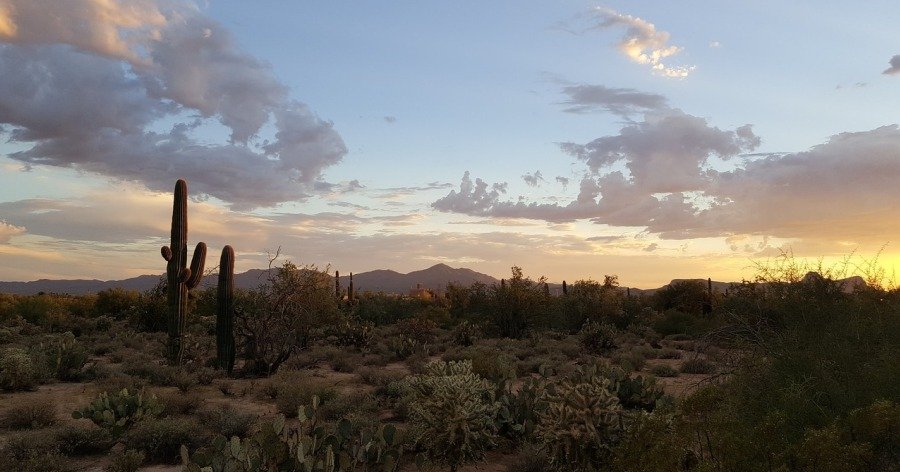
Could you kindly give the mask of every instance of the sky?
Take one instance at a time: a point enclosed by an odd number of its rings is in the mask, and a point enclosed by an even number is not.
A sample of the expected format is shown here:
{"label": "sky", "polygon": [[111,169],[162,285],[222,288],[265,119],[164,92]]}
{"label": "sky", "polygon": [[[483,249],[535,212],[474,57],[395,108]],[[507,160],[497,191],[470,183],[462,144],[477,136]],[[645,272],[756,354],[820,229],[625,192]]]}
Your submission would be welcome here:
{"label": "sky", "polygon": [[189,189],[189,243],[207,242],[212,266],[225,243],[236,248],[238,271],[266,266],[270,256],[348,273],[387,268],[408,273],[440,262],[503,277],[517,264],[529,275],[559,281],[618,275],[623,286],[656,287],[674,278],[748,279],[783,254],[828,264],[852,259],[851,266],[877,262],[891,274],[900,257],[900,53],[900,10],[893,1],[847,2],[552,1],[346,2],[135,0],[0,0],[0,281],[58,278],[115,279],[164,271],[158,247],[167,244],[174,182],[186,178]]}

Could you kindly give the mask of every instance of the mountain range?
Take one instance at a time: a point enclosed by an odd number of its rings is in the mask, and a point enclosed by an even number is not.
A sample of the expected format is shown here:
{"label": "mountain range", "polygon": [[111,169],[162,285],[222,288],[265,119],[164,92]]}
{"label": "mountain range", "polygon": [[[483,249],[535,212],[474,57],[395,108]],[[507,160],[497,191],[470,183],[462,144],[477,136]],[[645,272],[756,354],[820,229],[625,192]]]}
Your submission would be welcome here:
{"label": "mountain range", "polygon": [[[376,270],[353,274],[354,288],[358,291],[380,291],[406,294],[418,284],[425,288],[439,290],[445,288],[450,282],[468,286],[478,281],[487,284],[499,283],[499,279],[465,268],[453,268],[445,264],[437,264],[429,268],[404,274],[391,270]],[[160,281],[161,275],[141,275],[141,276],[120,280],[103,281],[99,280],[54,280],[44,279],[27,282],[0,282],[0,293],[27,295],[41,293],[66,293],[76,295],[92,293],[114,288],[143,291],[151,289]],[[252,269],[245,272],[235,274],[235,287],[247,289],[256,288],[267,280],[267,269]],[[201,286],[214,286],[217,282],[217,274],[204,276]],[[346,290],[349,285],[349,272],[340,276],[341,287]]]}
{"label": "mountain range", "polygon": [[[437,264],[429,268],[404,274],[391,270],[382,269],[353,274],[354,287],[357,292],[368,291],[406,294],[418,285],[431,290],[443,290],[450,282],[466,286],[479,282],[489,285],[499,283],[497,278],[466,268],[453,268],[445,264]],[[27,295],[42,293],[65,293],[77,295],[97,292],[113,288],[142,291],[151,289],[160,282],[161,275],[143,275],[122,280],[54,280],[44,279],[27,282],[0,282],[0,293]],[[255,288],[267,280],[267,269],[252,269],[242,273],[235,274],[235,287],[248,289]],[[866,284],[862,278],[856,276],[839,280],[846,292]],[[206,287],[216,286],[217,274],[206,275],[201,284]],[[632,295],[650,295],[663,287],[652,289],[643,289],[631,288]],[[723,292],[731,282],[712,281],[714,291]],[[340,275],[340,285],[344,291],[349,285],[349,274]],[[551,293],[557,294],[561,293],[561,284],[548,283]],[[670,284],[687,280],[700,280],[705,283],[704,279],[673,279]],[[812,276],[808,273],[804,280],[808,280]]]}

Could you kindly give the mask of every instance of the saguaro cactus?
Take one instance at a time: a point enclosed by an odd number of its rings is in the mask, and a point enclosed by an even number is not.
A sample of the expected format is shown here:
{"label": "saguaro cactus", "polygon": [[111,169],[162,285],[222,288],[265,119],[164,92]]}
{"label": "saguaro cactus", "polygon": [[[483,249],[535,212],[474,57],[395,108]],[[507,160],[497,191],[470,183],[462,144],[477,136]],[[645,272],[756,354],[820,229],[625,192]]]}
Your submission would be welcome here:
{"label": "saguaro cactus", "polygon": [[565,280],[563,280],[562,285],[562,289],[563,295],[568,295],[568,289],[567,284]]}
{"label": "saguaro cactus", "polygon": [[353,277],[353,273],[351,272],[349,276],[348,298],[348,302],[353,302],[355,298],[354,287]]}
{"label": "saguaro cactus", "polygon": [[217,290],[217,308],[216,327],[217,361],[218,367],[224,370],[231,376],[235,359],[234,320],[234,299],[233,295],[234,281],[234,265],[235,255],[232,247],[226,244],[221,253]]}
{"label": "saguaro cactus", "polygon": [[183,357],[184,343],[184,330],[187,312],[188,291],[196,287],[202,279],[206,255],[206,244],[202,242],[197,244],[189,268],[187,264],[187,235],[188,231],[187,214],[187,183],[180,178],[175,185],[170,246],[161,247],[161,255],[167,262],[168,341],[167,348],[167,359],[170,365],[180,365]]}
{"label": "saguaro cactus", "polygon": [[339,271],[335,270],[335,296],[338,301],[342,300],[342,295],[340,283],[340,278]]}

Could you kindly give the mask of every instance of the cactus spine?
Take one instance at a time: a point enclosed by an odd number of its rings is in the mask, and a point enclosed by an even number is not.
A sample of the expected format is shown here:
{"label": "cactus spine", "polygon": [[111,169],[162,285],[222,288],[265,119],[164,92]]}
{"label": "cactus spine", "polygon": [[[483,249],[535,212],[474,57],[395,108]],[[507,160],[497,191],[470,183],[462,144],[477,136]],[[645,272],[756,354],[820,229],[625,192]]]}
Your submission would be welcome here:
{"label": "cactus spine", "polygon": [[233,295],[234,283],[234,266],[235,256],[232,246],[226,245],[222,251],[218,278],[217,293],[216,339],[217,349],[217,361],[218,367],[224,370],[231,376],[235,359],[234,320],[234,299]]}
{"label": "cactus spine", "polygon": [[175,185],[170,246],[161,247],[161,255],[167,262],[168,343],[167,348],[167,359],[170,365],[178,365],[182,363],[184,347],[184,330],[187,312],[188,291],[196,287],[202,279],[206,253],[206,244],[202,242],[197,244],[189,268],[187,264],[187,183],[180,178]]}

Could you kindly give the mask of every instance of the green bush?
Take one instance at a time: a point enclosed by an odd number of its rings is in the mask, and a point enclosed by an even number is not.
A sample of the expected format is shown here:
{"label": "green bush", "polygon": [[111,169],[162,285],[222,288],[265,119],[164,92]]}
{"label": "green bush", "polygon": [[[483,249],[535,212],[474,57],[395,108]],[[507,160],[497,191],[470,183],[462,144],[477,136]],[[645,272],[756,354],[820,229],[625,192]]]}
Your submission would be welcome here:
{"label": "green bush", "polygon": [[46,427],[55,424],[57,420],[54,405],[45,400],[30,399],[32,400],[24,400],[14,405],[5,411],[0,419],[0,427],[11,429],[36,429]]}
{"label": "green bush", "polygon": [[651,373],[658,377],[677,377],[679,374],[678,370],[666,364],[659,364],[654,366],[650,369]]}
{"label": "green bush", "polygon": [[302,376],[299,372],[288,374],[282,374],[277,378],[275,386],[276,396],[276,408],[289,419],[295,417],[299,407],[310,404],[314,396],[319,398],[324,403],[329,402],[338,395],[337,390],[317,379]]}
{"label": "green bush", "polygon": [[713,363],[703,358],[695,357],[684,362],[680,368],[681,373],[694,374],[710,374],[715,373],[716,367]]}
{"label": "green bush", "polygon": [[456,325],[451,332],[451,337],[454,343],[460,346],[470,346],[476,343],[482,336],[481,329],[476,325],[465,320]]}
{"label": "green bush", "polygon": [[579,338],[582,345],[588,352],[595,354],[601,354],[616,348],[615,336],[617,332],[613,326],[592,321],[588,321],[582,327],[579,333]]}
{"label": "green bush", "polygon": [[90,404],[79,410],[74,411],[72,415],[74,419],[86,418],[98,425],[108,430],[113,437],[119,437],[135,423],[147,418],[159,416],[164,410],[164,405],[156,399],[155,395],[145,396],[143,392],[132,394],[127,389],[123,389],[119,393],[111,395],[104,392]]}
{"label": "green bush", "polygon": [[248,433],[257,419],[257,415],[236,411],[225,403],[217,407],[207,409],[200,411],[198,415],[201,423],[209,429],[229,438],[233,436],[243,437]]}
{"label": "green bush", "polygon": [[423,451],[425,457],[432,463],[448,466],[454,472],[463,464],[482,459],[485,451],[495,443],[497,432],[495,421],[499,406],[494,397],[495,388],[493,384],[473,373],[471,361],[451,362],[436,361],[425,365],[425,373],[408,379],[410,402],[409,420],[415,435],[415,442]]}
{"label": "green bush", "polygon": [[38,383],[40,375],[37,367],[30,356],[25,350],[18,348],[8,348],[0,352],[0,388],[10,391],[29,390],[33,389]]}
{"label": "green bush", "polygon": [[59,451],[67,456],[83,456],[92,455],[105,452],[113,446],[114,440],[107,430],[91,424],[87,427],[80,425],[70,424],[61,427],[53,432]]}
{"label": "green bush", "polygon": [[137,472],[142,464],[144,463],[145,455],[142,451],[131,450],[115,451],[110,457],[110,463],[104,468],[105,472]]}
{"label": "green bush", "polygon": [[518,472],[546,472],[552,469],[551,461],[545,450],[539,446],[529,443],[527,443],[519,449],[513,462],[509,465],[507,470]]}
{"label": "green bush", "polygon": [[622,410],[616,395],[610,391],[610,381],[598,373],[597,367],[581,366],[572,374],[559,379],[547,385],[547,392],[544,398],[547,408],[539,413],[536,434],[552,458],[554,467],[559,470],[593,471],[608,462],[611,449],[618,438],[622,427]]}
{"label": "green bush", "polygon": [[199,424],[192,418],[150,418],[136,424],[130,429],[125,437],[125,443],[128,448],[143,451],[147,460],[152,463],[176,463],[179,457],[181,446],[184,445],[190,448],[196,447],[203,442],[203,432]]}

